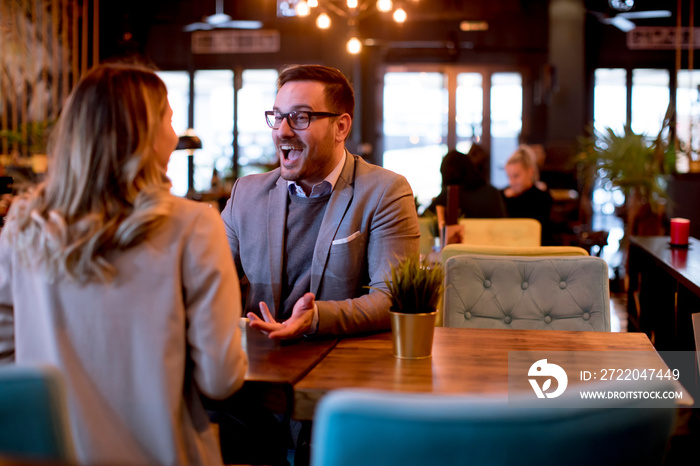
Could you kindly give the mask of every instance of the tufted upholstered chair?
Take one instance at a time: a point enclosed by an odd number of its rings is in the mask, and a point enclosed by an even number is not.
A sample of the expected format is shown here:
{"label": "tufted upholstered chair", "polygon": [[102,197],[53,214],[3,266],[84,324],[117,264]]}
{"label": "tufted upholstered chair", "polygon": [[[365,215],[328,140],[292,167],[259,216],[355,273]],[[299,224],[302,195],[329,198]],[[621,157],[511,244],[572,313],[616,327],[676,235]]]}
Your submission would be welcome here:
{"label": "tufted upholstered chair", "polygon": [[508,246],[486,246],[466,244],[451,244],[446,246],[442,249],[441,256],[443,264],[449,258],[457,255],[470,254],[486,255],[505,256],[588,256],[589,254],[585,249],[573,246],[542,246],[530,247]]}
{"label": "tufted upholstered chair", "polygon": [[[312,466],[380,466],[391,465],[414,466],[436,465],[447,466],[505,466],[516,465],[559,466],[622,465],[662,465],[666,444],[673,426],[676,411],[673,400],[663,400],[658,408],[636,409],[644,406],[644,400],[622,399],[607,400],[605,407],[591,408],[583,407],[578,390],[568,390],[558,399],[565,403],[563,407],[549,408],[533,403],[533,392],[513,394],[506,399],[495,396],[460,395],[448,396],[423,393],[403,393],[344,389],[329,393],[320,401],[315,414],[312,445]],[[598,389],[611,390],[619,388],[616,381],[591,384],[590,390]],[[670,381],[653,381],[649,387],[665,391],[674,389]],[[514,409],[510,401],[522,407]]]}
{"label": "tufted upholstered chair", "polygon": [[534,329],[588,331],[610,331],[610,302],[607,264],[601,258],[588,256],[570,257],[532,257],[460,255],[449,258],[445,263],[444,326],[449,327]]}
{"label": "tufted upholstered chair", "polygon": [[527,218],[507,218],[477,219],[472,218],[468,219],[460,219],[459,223],[463,230],[462,243],[469,244],[498,246],[499,245],[522,246],[529,247],[541,245],[541,225],[538,220]]}

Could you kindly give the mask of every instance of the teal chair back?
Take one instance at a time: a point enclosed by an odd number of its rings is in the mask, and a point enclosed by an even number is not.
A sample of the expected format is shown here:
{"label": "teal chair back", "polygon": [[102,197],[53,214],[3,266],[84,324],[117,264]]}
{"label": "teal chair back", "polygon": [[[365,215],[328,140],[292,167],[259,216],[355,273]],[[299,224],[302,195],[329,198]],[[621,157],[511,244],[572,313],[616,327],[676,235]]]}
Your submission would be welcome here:
{"label": "teal chair back", "polygon": [[[662,465],[667,442],[674,423],[676,410],[671,399],[663,402],[664,407],[641,408],[641,400],[612,400],[606,407],[586,408],[574,396],[570,407],[549,408],[533,407],[534,403],[523,398],[519,403],[522,408],[510,407],[508,399],[478,396],[454,396],[351,390],[341,390],[327,394],[318,405],[314,422],[312,445],[312,466],[383,466],[390,465],[413,466],[438,465],[443,466],[578,465]],[[538,402],[533,393],[521,395]],[[598,388],[613,389],[610,381]]]}
{"label": "teal chair back", "polygon": [[26,461],[33,460],[64,462],[71,462],[74,458],[64,392],[61,376],[57,370],[45,367],[35,367],[9,365],[0,367],[0,456]]}

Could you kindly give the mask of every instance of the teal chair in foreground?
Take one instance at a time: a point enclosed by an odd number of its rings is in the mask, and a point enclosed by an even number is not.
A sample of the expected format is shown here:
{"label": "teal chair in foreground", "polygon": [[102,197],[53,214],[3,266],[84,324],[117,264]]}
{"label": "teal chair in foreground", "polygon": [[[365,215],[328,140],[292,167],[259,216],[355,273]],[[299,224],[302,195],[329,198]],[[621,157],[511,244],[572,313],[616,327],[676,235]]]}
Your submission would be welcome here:
{"label": "teal chair in foreground", "polygon": [[[312,466],[383,466],[390,465],[413,466],[438,465],[442,466],[579,465],[661,465],[665,454],[667,442],[674,423],[676,410],[671,399],[663,402],[664,407],[643,408],[640,400],[609,400],[605,407],[594,408],[581,406],[580,396],[570,396],[571,405],[557,408],[536,407],[538,401],[532,393],[520,395],[530,397],[515,401],[521,408],[513,407],[506,397],[460,396],[351,390],[333,391],[323,398],[317,409],[314,423],[312,445]],[[597,388],[613,391],[615,383],[607,382]],[[673,390],[671,383],[664,383],[662,390]],[[655,389],[663,384],[653,383]]]}
{"label": "teal chair in foreground", "polygon": [[65,401],[65,394],[60,373],[53,368],[7,365],[0,367],[0,457],[28,461],[51,461],[67,463],[75,460],[74,456]]}

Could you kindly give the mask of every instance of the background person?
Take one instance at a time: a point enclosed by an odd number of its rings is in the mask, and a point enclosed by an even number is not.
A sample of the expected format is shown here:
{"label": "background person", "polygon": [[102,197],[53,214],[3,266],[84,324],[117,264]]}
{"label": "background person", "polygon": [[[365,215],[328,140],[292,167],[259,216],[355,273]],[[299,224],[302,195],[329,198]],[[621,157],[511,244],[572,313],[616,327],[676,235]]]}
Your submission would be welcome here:
{"label": "background person", "polygon": [[[452,150],[447,153],[442,160],[440,170],[442,178],[442,189],[440,193],[433,201],[429,209],[435,211],[437,219],[438,231],[442,232],[445,225],[445,210],[447,203],[447,192],[448,186],[459,186],[458,204],[459,208],[458,218],[502,218],[507,216],[504,202],[499,190],[490,185],[481,175],[474,164],[467,155],[456,150]],[[458,225],[453,234],[449,236],[449,243],[461,242],[461,232]]]}
{"label": "background person", "polygon": [[502,191],[509,218],[533,218],[540,222],[542,229],[542,245],[552,245],[551,211],[553,203],[552,198],[548,191],[539,189],[536,185],[538,172],[536,162],[536,156],[528,146],[521,145],[511,156],[506,163],[505,170],[509,180],[509,186]]}
{"label": "background person", "polygon": [[230,395],[242,385],[247,366],[238,323],[241,310],[238,281],[230,255],[221,253],[227,246],[224,229],[216,209],[170,195],[165,169],[178,140],[171,124],[172,113],[164,83],[151,71],[133,66],[105,65],[94,68],[81,79],[64,107],[49,151],[50,163],[46,180],[30,193],[15,198],[0,238],[0,315],[4,324],[13,319],[16,364],[45,364],[58,367],[66,382],[71,429],[80,464],[222,464],[219,444],[200,401],[200,393],[219,399]]}

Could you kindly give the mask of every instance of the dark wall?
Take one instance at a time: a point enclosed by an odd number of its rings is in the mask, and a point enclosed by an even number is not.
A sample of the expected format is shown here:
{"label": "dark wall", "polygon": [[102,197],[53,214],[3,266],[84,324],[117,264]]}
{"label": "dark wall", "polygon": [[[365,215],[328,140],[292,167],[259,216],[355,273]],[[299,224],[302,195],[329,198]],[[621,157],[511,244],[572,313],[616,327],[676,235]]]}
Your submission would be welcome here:
{"label": "dark wall", "polygon": [[[101,55],[103,59],[130,57],[144,59],[165,70],[280,68],[291,63],[319,63],[337,67],[352,79],[358,93],[358,110],[351,143],[368,143],[374,150],[381,146],[380,133],[381,121],[377,121],[376,110],[378,104],[376,91],[384,66],[394,64],[439,63],[518,68],[524,75],[524,110],[529,118],[523,130],[523,139],[528,142],[546,143],[549,112],[547,98],[540,93],[549,60],[549,0],[422,0],[408,5],[409,21],[402,26],[383,19],[376,12],[358,22],[361,37],[374,39],[374,46],[366,46],[359,57],[348,56],[344,45],[349,31],[341,18],[333,16],[334,26],[330,31],[321,31],[315,27],[313,18],[276,18],[276,0],[225,0],[224,11],[235,19],[250,19],[262,21],[265,29],[276,29],[281,33],[281,50],[277,53],[257,54],[193,55],[190,50],[191,33],[182,32],[182,27],[215,12],[215,0],[124,0],[101,3]],[[580,0],[586,10],[585,45],[585,76],[578,92],[585,95],[585,123],[581,124],[581,117],[556,114],[557,120],[571,118],[572,134],[583,134],[592,116],[592,73],[596,67],[638,67],[673,68],[675,54],[671,51],[631,51],[627,49],[624,34],[613,26],[603,24],[600,19],[611,14],[607,0]],[[668,9],[675,13],[675,0],[640,0],[636,3],[643,9]],[[460,20],[488,21],[489,31],[464,32],[459,29]],[[675,17],[666,19],[634,20],[639,25],[675,25]],[[376,159],[376,153],[364,154],[370,159]],[[681,13],[687,18],[685,8]]]}

